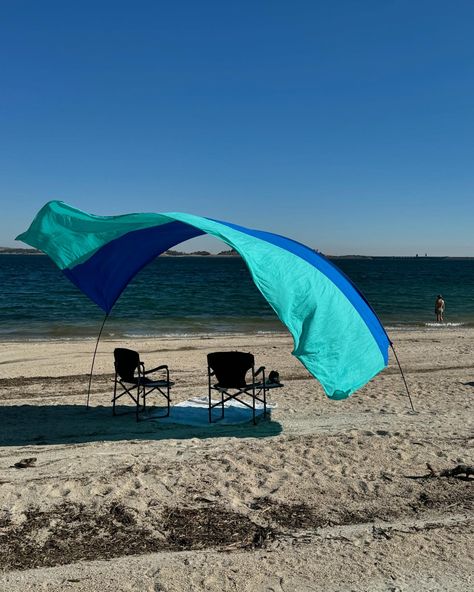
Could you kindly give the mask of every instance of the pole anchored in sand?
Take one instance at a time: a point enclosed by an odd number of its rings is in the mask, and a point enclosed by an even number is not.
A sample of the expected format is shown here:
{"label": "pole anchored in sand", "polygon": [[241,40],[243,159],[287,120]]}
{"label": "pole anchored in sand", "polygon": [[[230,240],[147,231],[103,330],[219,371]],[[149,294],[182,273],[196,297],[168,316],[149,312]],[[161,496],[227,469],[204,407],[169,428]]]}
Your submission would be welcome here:
{"label": "pole anchored in sand", "polygon": [[411,397],[407,383],[400,363],[396,352],[393,344],[390,340],[390,346],[393,352],[399,368],[403,381],[405,385],[406,391],[411,405],[412,411],[415,411]]}
{"label": "pole anchored in sand", "polygon": [[86,408],[89,408],[89,404],[93,371],[98,346],[103,329],[109,313],[106,313],[101,326],[97,339],[93,356],[90,373],[89,380],[87,400]]}

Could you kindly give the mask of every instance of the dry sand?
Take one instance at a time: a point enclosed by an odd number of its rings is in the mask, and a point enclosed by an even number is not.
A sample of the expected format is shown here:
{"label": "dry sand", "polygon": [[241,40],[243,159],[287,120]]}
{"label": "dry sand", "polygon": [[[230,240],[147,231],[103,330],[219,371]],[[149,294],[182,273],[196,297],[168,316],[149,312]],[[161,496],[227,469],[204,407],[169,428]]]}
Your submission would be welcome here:
{"label": "dry sand", "polygon": [[[426,462],[436,471],[473,463],[474,330],[440,329],[392,334],[412,392],[417,413],[412,413],[393,357],[388,368],[347,401],[333,402],[324,397],[321,387],[291,355],[291,340],[287,335],[173,339],[120,343],[139,350],[149,364],[168,363],[174,380],[173,401],[206,394],[206,353],[231,348],[255,353],[257,364],[278,370],[286,386],[271,396],[276,405],[271,420],[254,425],[201,428],[164,426],[157,422],[135,422],[133,415],[111,417],[112,353],[118,342],[104,340],[99,349],[90,410],[85,409],[88,369],[94,342],[0,342],[1,447],[0,452],[0,591],[51,591],[263,591],[284,592],[473,590],[474,584],[473,504],[474,481],[451,477],[409,478],[428,474]],[[12,465],[24,458],[37,458],[29,467],[18,469]]]}

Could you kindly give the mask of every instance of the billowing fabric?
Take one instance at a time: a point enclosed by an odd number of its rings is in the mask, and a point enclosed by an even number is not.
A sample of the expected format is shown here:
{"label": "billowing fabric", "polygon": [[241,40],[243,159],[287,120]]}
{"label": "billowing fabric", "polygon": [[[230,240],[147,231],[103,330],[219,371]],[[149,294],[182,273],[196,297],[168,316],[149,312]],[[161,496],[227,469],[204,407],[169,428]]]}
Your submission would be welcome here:
{"label": "billowing fabric", "polygon": [[186,240],[204,234],[215,236],[237,251],[247,264],[255,284],[289,330],[294,340],[294,354],[319,381],[330,399],[343,399],[365,384],[387,365],[389,340],[382,325],[366,300],[346,276],[326,258],[301,244],[281,236],[195,215],[174,212],[160,214],[148,213],[106,217],[90,215],[58,201],[51,201],[42,208],[27,231],[16,238],[46,253],[77,287],[108,313],[130,280],[148,263],[167,250]]}

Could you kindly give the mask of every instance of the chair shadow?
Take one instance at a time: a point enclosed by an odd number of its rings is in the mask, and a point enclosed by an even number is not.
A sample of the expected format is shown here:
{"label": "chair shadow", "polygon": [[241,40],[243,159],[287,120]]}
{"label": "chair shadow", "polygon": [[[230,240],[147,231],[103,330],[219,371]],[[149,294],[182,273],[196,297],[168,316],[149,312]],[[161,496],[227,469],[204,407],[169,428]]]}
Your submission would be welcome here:
{"label": "chair shadow", "polygon": [[461,383],[465,386],[473,386],[474,388],[474,381],[470,381],[470,382]]}
{"label": "chair shadow", "polygon": [[252,438],[266,438],[276,436],[282,432],[281,424],[271,420],[271,415],[265,420],[259,421],[256,425],[249,423],[234,425],[212,425],[200,427],[174,424],[160,424],[160,419],[135,422],[134,407],[117,406],[117,412],[122,414],[114,417],[110,407],[91,407],[87,409],[85,405],[14,405],[0,407],[0,446],[48,445],[61,443],[74,444],[105,441],[142,440],[162,440],[199,438],[203,439],[225,437]]}

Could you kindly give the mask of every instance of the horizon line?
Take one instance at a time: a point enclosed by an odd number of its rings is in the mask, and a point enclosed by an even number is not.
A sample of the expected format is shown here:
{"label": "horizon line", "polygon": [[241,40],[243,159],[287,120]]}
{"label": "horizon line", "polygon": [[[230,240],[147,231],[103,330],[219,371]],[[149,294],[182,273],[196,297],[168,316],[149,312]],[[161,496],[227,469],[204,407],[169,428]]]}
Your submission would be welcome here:
{"label": "horizon line", "polygon": [[[317,253],[331,259],[379,259],[383,258],[402,259],[458,259],[467,260],[474,259],[473,255],[421,255],[417,254],[413,255],[372,255],[349,254],[337,255],[325,253],[317,249],[312,249]],[[161,254],[170,257],[190,256],[197,257],[234,257],[238,256],[231,249],[214,253],[206,250],[189,251],[189,252],[171,249]],[[0,254],[46,255],[45,253],[36,249],[20,247],[0,247]]]}

